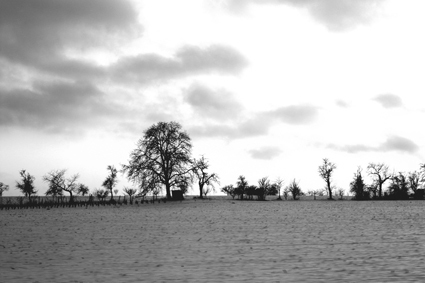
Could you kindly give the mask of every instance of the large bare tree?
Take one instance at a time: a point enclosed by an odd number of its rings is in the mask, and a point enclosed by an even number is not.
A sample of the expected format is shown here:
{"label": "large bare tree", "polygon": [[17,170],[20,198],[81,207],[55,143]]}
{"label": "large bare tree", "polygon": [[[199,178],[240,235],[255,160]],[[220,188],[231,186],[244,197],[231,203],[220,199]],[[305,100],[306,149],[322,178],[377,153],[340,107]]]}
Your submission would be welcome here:
{"label": "large bare tree", "polygon": [[208,173],[209,165],[208,161],[202,155],[200,159],[195,159],[193,162],[193,166],[192,171],[196,177],[196,178],[198,182],[200,194],[200,198],[203,198],[204,192],[204,185],[214,187],[215,183],[219,184],[219,178],[217,174],[215,173]]}
{"label": "large bare tree", "polygon": [[329,199],[333,199],[332,194],[332,190],[331,181],[332,175],[335,169],[336,169],[336,165],[328,160],[329,159],[325,158],[323,159],[323,163],[320,167],[319,165],[319,173],[321,177],[325,180],[326,184],[326,188],[328,191]]}
{"label": "large bare tree", "polygon": [[123,165],[122,170],[130,181],[139,185],[148,184],[153,188],[159,183],[165,186],[167,199],[171,199],[171,188],[179,186],[184,177],[188,175],[192,168],[191,151],[192,147],[191,140],[187,133],[183,131],[181,125],[176,122],[158,122],[147,129],[144,133],[143,137],[138,141],[136,149],[131,152],[128,165]]}
{"label": "large bare tree", "polygon": [[55,188],[55,190],[68,192],[70,196],[70,200],[71,204],[74,200],[73,193],[77,193],[78,187],[77,180],[80,176],[77,174],[70,176],[72,177],[66,178],[65,176],[66,170],[64,169],[62,170],[54,170],[43,176],[43,180],[49,183],[49,188]]}
{"label": "large bare tree", "polygon": [[367,167],[367,170],[368,174],[372,176],[374,180],[378,187],[378,197],[382,199],[382,189],[383,185],[387,180],[391,179],[392,176],[388,173],[389,167],[383,163],[369,163]]}

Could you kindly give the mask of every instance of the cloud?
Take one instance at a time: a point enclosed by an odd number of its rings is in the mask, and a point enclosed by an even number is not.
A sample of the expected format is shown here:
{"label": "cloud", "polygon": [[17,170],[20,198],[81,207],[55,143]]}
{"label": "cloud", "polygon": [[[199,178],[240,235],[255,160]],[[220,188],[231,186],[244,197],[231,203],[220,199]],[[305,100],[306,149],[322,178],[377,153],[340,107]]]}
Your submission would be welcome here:
{"label": "cloud", "polygon": [[270,160],[276,157],[281,154],[282,150],[281,152],[280,148],[272,146],[267,146],[265,147],[260,148],[256,149],[253,149],[248,151],[252,158],[257,159],[266,160]]}
{"label": "cloud", "polygon": [[21,1],[5,0],[0,2],[0,57],[8,61],[45,71],[52,72],[59,70],[65,73],[69,72],[77,74],[81,71],[87,69],[89,73],[94,71],[95,67],[82,60],[71,59],[67,54],[71,51],[86,52],[96,48],[109,49],[116,47],[130,36],[138,33],[141,29],[137,19],[137,14],[128,1],[100,0],[83,1],[85,0],[66,1],[44,0],[25,0]]}
{"label": "cloud", "polygon": [[[192,127],[191,131],[194,135],[204,137],[224,137],[232,139],[255,137],[267,135],[271,127],[275,124],[281,122],[296,126],[301,126],[309,124],[315,121],[318,115],[318,110],[315,106],[301,104],[282,107],[273,110],[254,113],[242,113],[237,119],[229,120],[234,123],[218,124],[209,123]],[[253,117],[248,119],[242,119],[239,117]]]}
{"label": "cloud", "polygon": [[419,146],[412,141],[406,138],[398,136],[392,136],[388,138],[386,142],[381,145],[380,149],[383,151],[397,151],[409,153],[414,153],[418,151],[419,150]]}
{"label": "cloud", "polygon": [[243,108],[239,102],[236,99],[233,94],[226,90],[222,89],[213,90],[199,84],[193,84],[187,91],[184,97],[185,101],[193,108],[200,118],[208,118],[218,120],[226,120],[234,118],[239,116],[243,110]]}
{"label": "cloud", "polygon": [[274,118],[282,121],[288,124],[298,125],[302,125],[309,124],[313,122],[317,119],[318,115],[318,108],[311,105],[307,105],[301,104],[299,105],[293,105],[289,106],[281,107],[273,111],[267,113],[265,114],[269,115]]}
{"label": "cloud", "polygon": [[282,4],[289,5],[306,9],[313,18],[326,26],[329,30],[336,31],[343,31],[355,27],[360,24],[368,24],[378,15],[380,4],[386,0],[301,0],[229,0],[229,8],[234,11],[240,11],[245,9],[247,5],[252,4],[262,5],[267,4]]}
{"label": "cloud", "polygon": [[344,108],[348,108],[349,106],[349,105],[346,101],[342,100],[336,100],[335,102],[337,106]]}
{"label": "cloud", "polygon": [[413,154],[419,151],[419,146],[412,141],[406,138],[394,135],[389,137],[388,137],[386,141],[378,146],[369,146],[357,144],[358,145],[348,145],[340,146],[331,144],[326,147],[335,150],[344,151],[349,153],[370,152],[368,151],[384,152],[395,151]]}
{"label": "cloud", "polygon": [[33,128],[43,130],[50,132],[66,132],[75,130],[79,126],[86,126],[95,124],[100,120],[113,116],[122,115],[120,112],[121,107],[108,99],[104,93],[92,84],[85,82],[63,83],[65,82],[47,83],[43,83],[39,82],[34,84],[32,89],[22,89],[0,90],[0,126],[16,126]]}
{"label": "cloud", "polygon": [[231,47],[223,45],[213,45],[203,48],[192,46],[184,46],[177,51],[173,57],[165,57],[154,54],[143,54],[131,57],[127,57],[120,60],[113,66],[111,67],[116,79],[145,84],[163,80],[179,78],[191,75],[207,74],[211,73],[226,74],[239,74],[248,64],[246,58],[235,49]]}
{"label": "cloud", "polygon": [[260,122],[259,120],[254,119],[250,119],[230,125],[226,124],[209,123],[200,125],[196,125],[189,128],[188,132],[189,131],[191,135],[199,137],[218,137],[232,139],[237,139],[254,137],[263,136],[267,134],[269,130],[270,126],[269,124]]}
{"label": "cloud", "polygon": [[400,97],[396,95],[392,94],[382,94],[375,97],[374,100],[381,104],[384,108],[393,108],[402,107],[403,105],[403,103]]}

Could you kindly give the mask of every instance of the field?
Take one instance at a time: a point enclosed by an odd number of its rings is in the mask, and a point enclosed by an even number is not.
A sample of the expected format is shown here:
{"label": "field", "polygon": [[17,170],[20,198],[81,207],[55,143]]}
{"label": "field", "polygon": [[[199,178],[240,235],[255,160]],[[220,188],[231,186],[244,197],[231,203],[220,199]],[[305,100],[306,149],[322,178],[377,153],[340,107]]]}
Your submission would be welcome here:
{"label": "field", "polygon": [[425,201],[372,201],[366,202],[344,201],[234,201],[230,199],[190,200],[185,201],[125,206],[6,210],[0,211],[0,282],[229,282],[245,281],[260,282],[425,282]]}

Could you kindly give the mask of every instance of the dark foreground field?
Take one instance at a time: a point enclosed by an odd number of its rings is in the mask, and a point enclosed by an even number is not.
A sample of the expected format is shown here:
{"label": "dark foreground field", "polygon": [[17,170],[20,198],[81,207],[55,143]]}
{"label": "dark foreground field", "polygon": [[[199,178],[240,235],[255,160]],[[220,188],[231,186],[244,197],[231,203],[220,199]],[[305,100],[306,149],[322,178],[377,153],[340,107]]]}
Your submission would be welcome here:
{"label": "dark foreground field", "polygon": [[242,281],[265,282],[425,282],[425,201],[384,201],[376,202],[334,201],[291,201],[245,202],[222,200],[196,200],[115,207],[33,209],[0,211],[0,282],[191,282],[230,282]]}

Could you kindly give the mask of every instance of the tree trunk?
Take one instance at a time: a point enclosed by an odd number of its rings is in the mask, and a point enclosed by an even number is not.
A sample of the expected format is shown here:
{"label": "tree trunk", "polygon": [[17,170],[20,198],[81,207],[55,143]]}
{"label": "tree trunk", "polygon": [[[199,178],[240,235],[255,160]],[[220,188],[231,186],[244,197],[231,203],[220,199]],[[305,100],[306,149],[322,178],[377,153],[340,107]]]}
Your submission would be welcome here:
{"label": "tree trunk", "polygon": [[166,190],[166,196],[168,200],[171,200],[172,199],[171,192],[171,187],[168,181],[165,182]]}
{"label": "tree trunk", "polygon": [[200,194],[200,198],[203,199],[203,184],[199,183]]}
{"label": "tree trunk", "polygon": [[329,179],[328,181],[327,179],[327,183],[329,194],[329,199],[333,199],[332,194],[332,189],[330,183]]}

